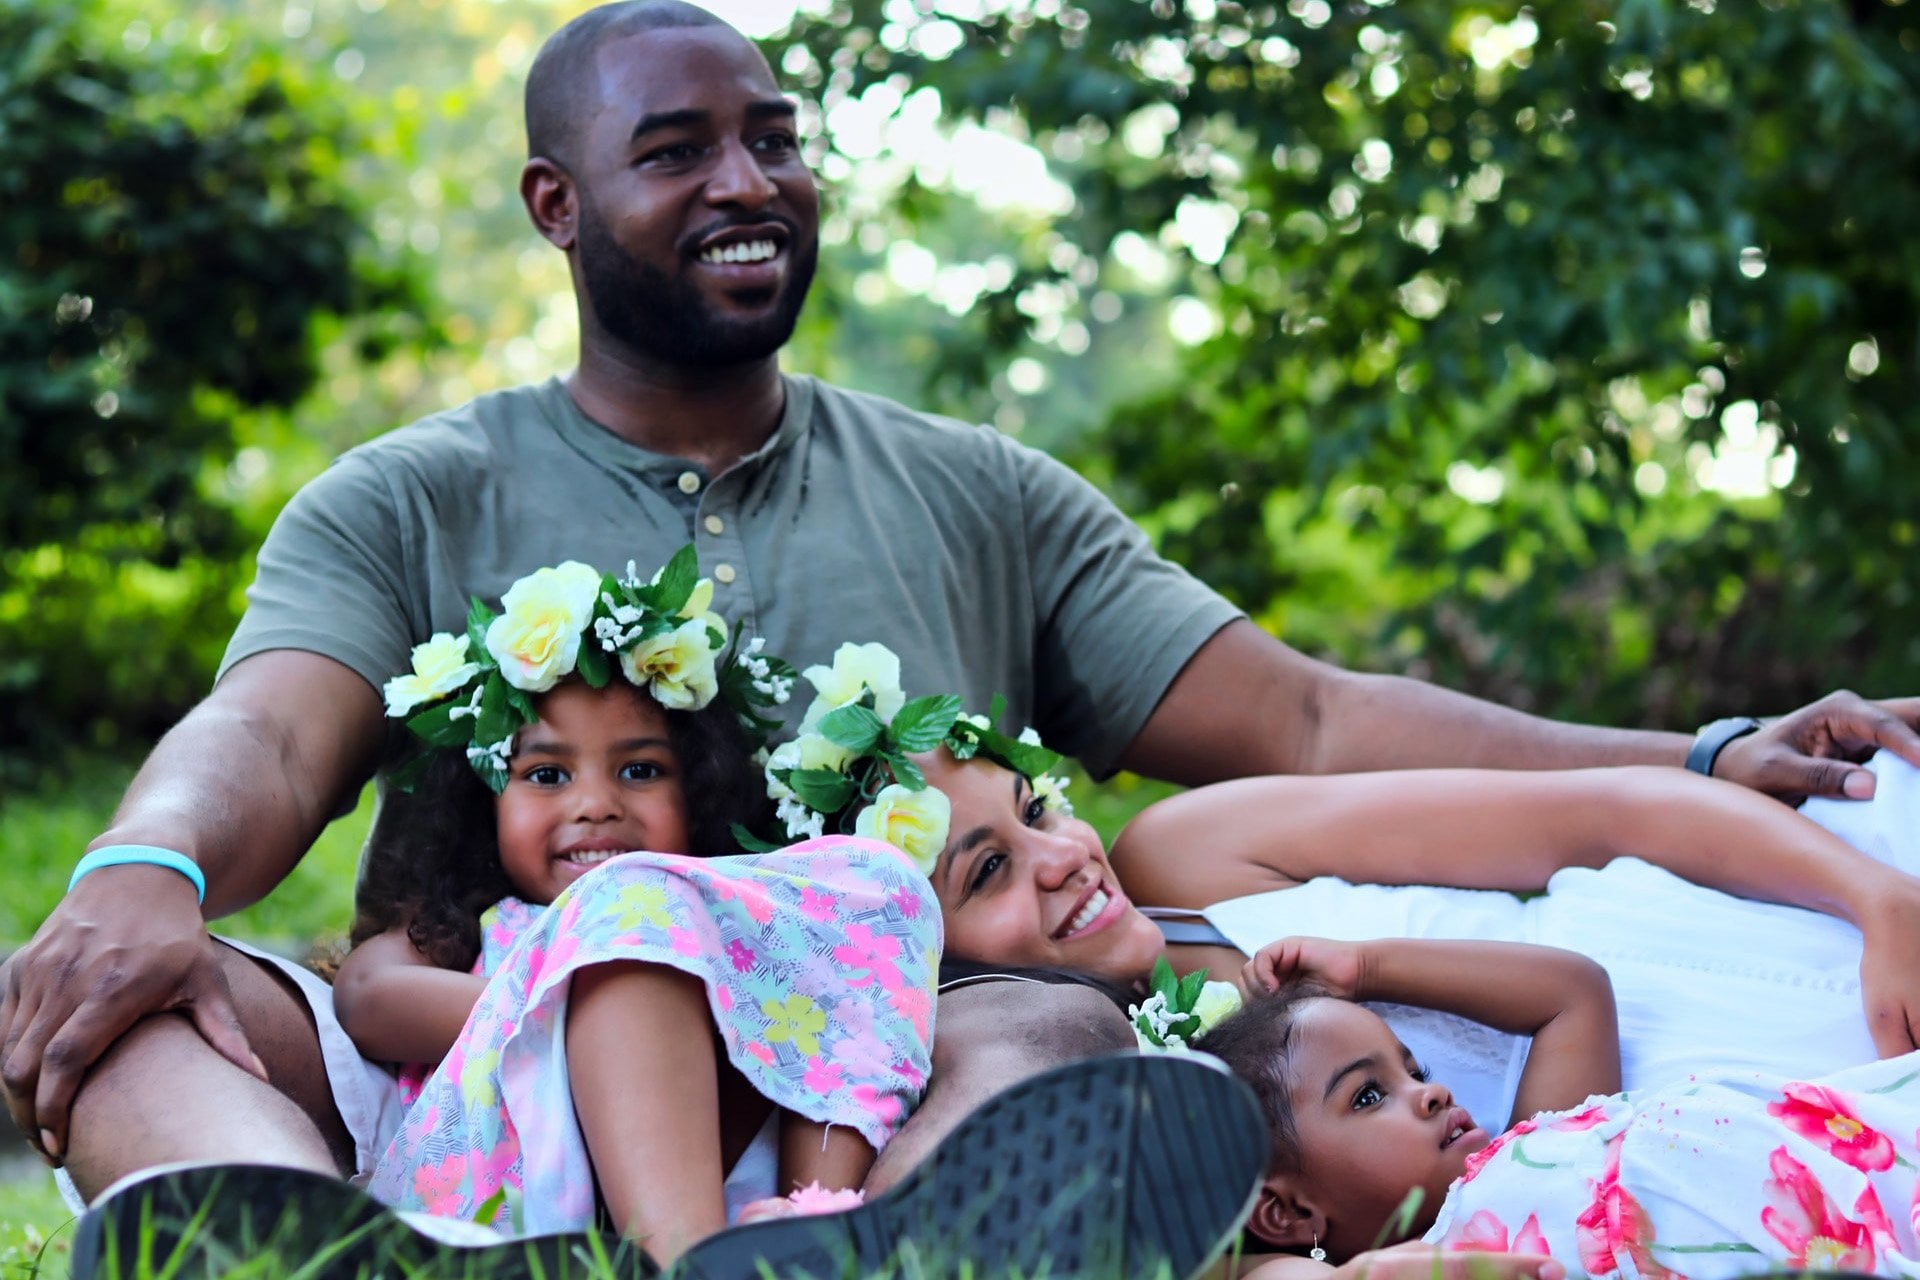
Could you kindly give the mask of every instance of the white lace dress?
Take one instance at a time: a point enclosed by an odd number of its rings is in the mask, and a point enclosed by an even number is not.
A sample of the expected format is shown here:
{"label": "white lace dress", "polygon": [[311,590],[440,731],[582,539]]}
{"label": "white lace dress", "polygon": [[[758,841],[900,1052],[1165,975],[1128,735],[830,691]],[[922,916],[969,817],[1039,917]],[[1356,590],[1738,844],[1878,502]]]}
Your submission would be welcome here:
{"label": "white lace dress", "polygon": [[[1467,938],[1553,945],[1585,954],[1605,966],[1614,984],[1621,1026],[1624,1089],[1635,1091],[1666,1085],[1699,1071],[1750,1071],[1786,1077],[1820,1075],[1877,1058],[1862,1010],[1859,982],[1860,934],[1849,925],[1811,911],[1740,899],[1692,884],[1637,859],[1620,859],[1599,870],[1567,869],[1554,875],[1545,894],[1524,902],[1502,892],[1416,886],[1355,885],[1332,877],[1215,904],[1203,913],[1234,945],[1249,953],[1290,933],[1360,940],[1386,937]],[[1416,1056],[1490,1130],[1507,1124],[1527,1043],[1447,1013],[1376,1004]],[[1880,779],[1872,802],[1809,801],[1803,813],[1879,860],[1920,873],[1920,771],[1885,753],[1872,763]]]}

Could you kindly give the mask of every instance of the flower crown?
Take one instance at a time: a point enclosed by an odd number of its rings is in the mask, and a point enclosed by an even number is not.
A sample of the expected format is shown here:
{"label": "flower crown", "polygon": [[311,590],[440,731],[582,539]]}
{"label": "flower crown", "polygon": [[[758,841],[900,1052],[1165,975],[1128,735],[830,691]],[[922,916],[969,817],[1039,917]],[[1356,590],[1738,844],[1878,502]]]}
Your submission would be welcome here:
{"label": "flower crown", "polygon": [[1178,978],[1164,955],[1156,959],[1148,982],[1149,994],[1142,1002],[1129,1005],[1128,1012],[1139,1048],[1146,1051],[1191,1052],[1191,1043],[1242,1006],[1238,990],[1228,982],[1209,981],[1205,969]]}
{"label": "flower crown", "polygon": [[[959,696],[944,693],[907,700],[901,689],[898,657],[881,644],[841,644],[830,666],[812,666],[801,673],[817,692],[801,723],[799,736],[773,750],[766,763],[769,796],[777,802],[776,817],[790,840],[819,836],[830,830],[883,840],[902,850],[922,871],[930,871],[947,838],[951,810],[946,795],[930,787],[910,756],[945,746],[958,761],[981,755],[1029,778],[1034,791],[1051,810],[1072,812],[1064,796],[1065,780],[1049,774],[1062,757],[1044,747],[1032,729],[1012,738],[994,728],[1004,710],[1004,699],[996,695],[986,716],[964,714]],[[750,847],[769,848],[737,828],[734,834]]]}
{"label": "flower crown", "polygon": [[[668,710],[700,710],[720,695],[733,707],[743,727],[761,741],[779,722],[761,715],[759,709],[787,702],[796,675],[791,665],[764,652],[762,637],[743,642],[711,608],[713,583],[698,576],[696,552],[690,543],[645,582],[629,561],[626,578],[615,578],[574,560],[534,571],[513,583],[504,594],[498,614],[477,598],[472,601],[465,634],[438,633],[414,648],[409,672],[389,680],[383,690],[388,714],[434,748],[464,748],[468,762],[496,793],[504,789],[514,735],[537,718],[533,697],[576,673],[592,688],[604,687],[616,671]],[[426,762],[423,755],[394,773],[394,784],[409,788]]]}

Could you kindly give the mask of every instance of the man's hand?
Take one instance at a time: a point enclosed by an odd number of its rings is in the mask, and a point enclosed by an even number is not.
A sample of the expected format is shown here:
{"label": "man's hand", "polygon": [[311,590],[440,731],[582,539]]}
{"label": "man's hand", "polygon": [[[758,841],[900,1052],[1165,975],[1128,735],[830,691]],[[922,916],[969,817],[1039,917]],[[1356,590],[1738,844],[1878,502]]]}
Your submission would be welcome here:
{"label": "man's hand", "polygon": [[1858,765],[1883,747],[1920,767],[1920,697],[1871,701],[1840,690],[1798,710],[1764,724],[1760,730],[1729,742],[1714,764],[1714,776],[1769,794],[1794,805],[1813,795],[1866,800],[1873,795],[1874,775]]}
{"label": "man's hand", "polygon": [[1330,995],[1345,999],[1356,998],[1364,974],[1365,958],[1362,945],[1319,938],[1294,936],[1284,938],[1259,949],[1242,970],[1242,987],[1250,993],[1271,992],[1285,979],[1296,977],[1310,978],[1327,988]]}
{"label": "man's hand", "polygon": [[161,867],[131,865],[103,868],[84,877],[0,973],[0,1074],[12,1118],[23,1134],[48,1160],[58,1165],[66,1151],[70,1106],[83,1075],[117,1038],[148,1014],[176,1009],[189,1015],[203,1037],[223,1056],[265,1081],[266,1070],[249,1046],[229,996],[212,939],[207,934],[192,885],[177,872]]}

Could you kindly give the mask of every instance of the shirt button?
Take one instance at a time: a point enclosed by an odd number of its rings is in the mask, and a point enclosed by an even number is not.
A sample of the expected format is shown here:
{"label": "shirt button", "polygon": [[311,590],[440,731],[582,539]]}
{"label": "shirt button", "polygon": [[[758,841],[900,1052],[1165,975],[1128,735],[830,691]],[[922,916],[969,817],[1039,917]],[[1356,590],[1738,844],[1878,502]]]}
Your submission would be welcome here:
{"label": "shirt button", "polygon": [[718,535],[723,533],[725,527],[723,519],[715,515],[708,515],[704,521],[704,526],[711,535]]}
{"label": "shirt button", "polygon": [[678,487],[682,492],[690,495],[698,492],[701,486],[701,477],[691,470],[681,473],[677,480]]}
{"label": "shirt button", "polygon": [[736,579],[736,570],[729,564],[723,563],[715,567],[713,575],[716,580],[722,584],[731,584]]}

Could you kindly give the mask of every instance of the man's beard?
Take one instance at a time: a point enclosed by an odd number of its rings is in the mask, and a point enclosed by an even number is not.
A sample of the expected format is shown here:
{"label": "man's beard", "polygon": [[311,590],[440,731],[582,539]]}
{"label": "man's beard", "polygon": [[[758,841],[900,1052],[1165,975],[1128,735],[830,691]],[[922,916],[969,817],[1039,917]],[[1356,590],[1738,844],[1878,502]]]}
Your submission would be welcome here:
{"label": "man's beard", "polygon": [[784,287],[773,308],[755,319],[737,320],[715,314],[687,274],[675,276],[636,261],[618,245],[592,207],[583,203],[579,232],[580,264],[588,300],[602,329],[638,354],[679,366],[722,367],[755,361],[777,352],[790,339],[816,267],[817,242],[791,234],[783,250],[793,256]]}

